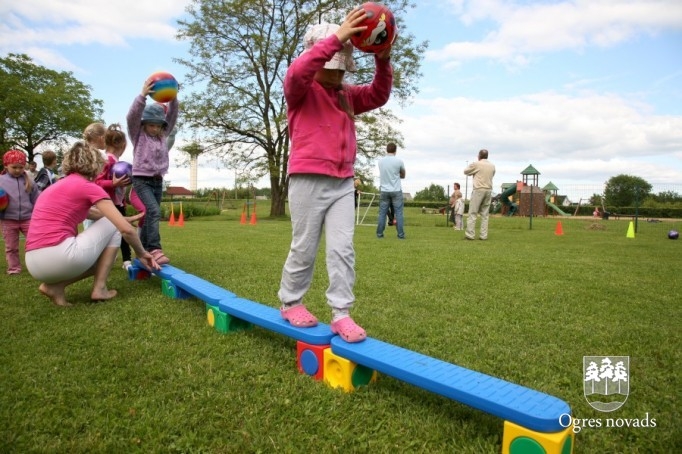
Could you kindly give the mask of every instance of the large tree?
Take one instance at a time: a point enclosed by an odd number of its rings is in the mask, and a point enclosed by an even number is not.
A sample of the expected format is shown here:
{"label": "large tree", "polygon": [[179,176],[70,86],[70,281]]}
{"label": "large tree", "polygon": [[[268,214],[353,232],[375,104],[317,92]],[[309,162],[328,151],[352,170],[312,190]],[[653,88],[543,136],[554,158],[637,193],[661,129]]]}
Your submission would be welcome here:
{"label": "large tree", "polygon": [[631,207],[642,203],[649,195],[652,189],[652,185],[640,177],[622,174],[610,178],[605,185],[604,195],[605,201],[609,206],[616,207]]}
{"label": "large tree", "polygon": [[[271,217],[285,214],[285,202],[288,185],[287,168],[289,153],[289,138],[282,84],[287,67],[302,50],[303,35],[311,24],[322,22],[340,22],[350,10],[359,3],[355,0],[326,1],[322,0],[195,0],[188,8],[189,19],[180,21],[178,39],[190,41],[190,58],[177,60],[189,68],[186,84],[198,89],[189,96],[183,96],[183,121],[193,129],[202,131],[202,140],[208,152],[228,162],[261,175],[269,174],[272,200]],[[421,61],[427,42],[419,43],[406,30],[400,16],[410,5],[408,0],[385,1],[395,14],[400,32],[392,53],[395,83],[391,98],[403,103],[416,93]],[[401,144],[401,136],[396,128],[397,120],[388,108],[383,108],[364,114],[357,119],[358,139],[358,168],[367,170],[389,140]],[[351,78],[353,83],[367,83],[373,78],[374,64],[373,56],[355,51],[358,70]]]}
{"label": "large tree", "polygon": [[432,183],[429,187],[417,192],[414,197],[414,200],[423,201],[444,201],[448,200],[444,187],[436,184]]}
{"label": "large tree", "polygon": [[7,58],[0,58],[0,117],[3,121],[0,125],[0,149],[3,153],[10,148],[21,148],[27,152],[29,160],[33,159],[37,148],[43,143],[52,143],[56,146],[63,145],[69,137],[81,137],[84,129],[88,124],[101,118],[103,101],[91,98],[91,88],[74,78],[71,72],[59,72],[34,64],[29,56],[22,54],[8,54]]}

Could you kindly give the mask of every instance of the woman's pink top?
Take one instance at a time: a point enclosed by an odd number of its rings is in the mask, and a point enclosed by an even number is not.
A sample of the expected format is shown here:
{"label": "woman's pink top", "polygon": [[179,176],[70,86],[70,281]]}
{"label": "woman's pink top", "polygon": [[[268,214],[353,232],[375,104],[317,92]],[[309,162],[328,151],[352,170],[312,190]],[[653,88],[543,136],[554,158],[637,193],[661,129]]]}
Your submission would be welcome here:
{"label": "woman's pink top", "polygon": [[110,198],[104,189],[81,175],[73,173],[46,188],[38,198],[35,204],[26,241],[26,251],[54,246],[59,244],[69,237],[75,237],[78,233],[78,225],[87,217],[90,207],[101,200]]}

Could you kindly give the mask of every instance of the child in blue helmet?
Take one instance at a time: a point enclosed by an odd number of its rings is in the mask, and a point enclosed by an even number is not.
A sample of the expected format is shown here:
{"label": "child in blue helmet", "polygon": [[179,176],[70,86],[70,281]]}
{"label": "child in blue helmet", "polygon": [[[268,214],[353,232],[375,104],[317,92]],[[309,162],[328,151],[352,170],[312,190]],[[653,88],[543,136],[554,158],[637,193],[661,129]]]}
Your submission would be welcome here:
{"label": "child in blue helmet", "polygon": [[145,249],[149,251],[156,262],[161,265],[171,262],[162,250],[160,233],[159,229],[161,217],[161,201],[163,189],[163,178],[169,167],[169,149],[167,143],[167,139],[175,127],[178,114],[178,102],[177,98],[169,102],[166,109],[163,105],[155,102],[147,105],[146,98],[153,90],[153,82],[148,79],[144,84],[141,92],[134,100],[127,115],[128,135],[133,145],[133,156],[132,184],[135,192],[144,205],[145,209],[145,221],[140,230],[140,239]]}

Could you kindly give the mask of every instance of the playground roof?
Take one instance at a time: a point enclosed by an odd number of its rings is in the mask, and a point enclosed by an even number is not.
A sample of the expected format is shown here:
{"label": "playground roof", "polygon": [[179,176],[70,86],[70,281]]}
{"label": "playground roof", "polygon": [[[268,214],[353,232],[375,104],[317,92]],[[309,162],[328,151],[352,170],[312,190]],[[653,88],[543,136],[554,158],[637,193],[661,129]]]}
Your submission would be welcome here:
{"label": "playground roof", "polygon": [[540,172],[537,170],[531,165],[529,165],[526,169],[521,172],[522,175],[540,175]]}
{"label": "playground roof", "polygon": [[559,188],[550,181],[548,184],[543,187],[543,190],[547,191],[549,190],[558,191]]}

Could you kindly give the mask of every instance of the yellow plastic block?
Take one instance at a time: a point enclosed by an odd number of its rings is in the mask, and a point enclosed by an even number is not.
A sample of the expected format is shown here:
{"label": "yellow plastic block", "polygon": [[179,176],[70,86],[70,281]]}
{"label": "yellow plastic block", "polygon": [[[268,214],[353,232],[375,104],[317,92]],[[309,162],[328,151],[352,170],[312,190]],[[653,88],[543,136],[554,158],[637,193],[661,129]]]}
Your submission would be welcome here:
{"label": "yellow plastic block", "polygon": [[531,430],[505,420],[502,447],[502,454],[571,454],[573,451],[574,441],[574,434],[571,425],[561,432],[545,433]]}
{"label": "yellow plastic block", "polygon": [[353,392],[357,387],[366,385],[377,380],[377,374],[374,370],[355,363],[347,359],[334,354],[329,348],[324,351],[324,380],[331,388],[341,388],[346,392]]}

